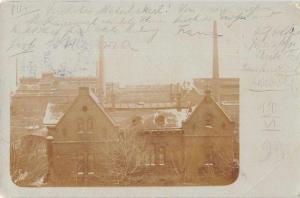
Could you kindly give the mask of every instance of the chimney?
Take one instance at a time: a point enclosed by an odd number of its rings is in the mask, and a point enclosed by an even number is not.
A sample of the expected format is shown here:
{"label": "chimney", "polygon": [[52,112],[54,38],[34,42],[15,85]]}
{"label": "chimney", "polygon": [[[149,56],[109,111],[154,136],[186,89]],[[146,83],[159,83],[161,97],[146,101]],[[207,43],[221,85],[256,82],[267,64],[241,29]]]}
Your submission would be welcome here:
{"label": "chimney", "polygon": [[176,107],[178,112],[180,112],[182,107],[181,106],[181,92],[179,83],[177,83],[176,99]]}
{"label": "chimney", "polygon": [[99,57],[97,71],[97,80],[98,94],[98,98],[99,96],[100,101],[104,101],[106,88],[105,85],[105,79],[104,56],[104,40],[103,36],[100,37],[99,46]]}
{"label": "chimney", "polygon": [[111,98],[112,108],[115,108],[115,98],[114,87],[114,83],[112,83],[111,94]]}
{"label": "chimney", "polygon": [[19,75],[18,70],[19,70],[18,63],[18,58],[16,58],[16,87],[18,87],[19,81],[19,76],[18,73]]}
{"label": "chimney", "polygon": [[89,95],[89,87],[79,87],[79,95]]}
{"label": "chimney", "polygon": [[218,46],[218,40],[217,25],[216,21],[214,21],[213,26],[213,62],[213,78],[212,82],[213,92],[214,97],[217,103],[219,103],[220,95],[219,91],[220,87],[219,76],[219,63]]}
{"label": "chimney", "polygon": [[173,84],[171,82],[170,87],[170,101],[174,100],[173,99]]}

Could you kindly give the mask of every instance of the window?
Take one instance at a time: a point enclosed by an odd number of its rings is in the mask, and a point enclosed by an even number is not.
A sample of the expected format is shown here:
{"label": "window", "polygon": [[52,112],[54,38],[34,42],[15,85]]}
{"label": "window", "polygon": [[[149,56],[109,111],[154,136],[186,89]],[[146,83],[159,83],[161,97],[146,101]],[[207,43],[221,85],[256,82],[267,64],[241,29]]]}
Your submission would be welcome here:
{"label": "window", "polygon": [[207,113],[204,117],[204,123],[206,128],[212,128],[212,115],[209,113]]}
{"label": "window", "polygon": [[154,145],[150,145],[147,150],[146,159],[146,164],[147,166],[151,166],[155,165],[155,147]]}
{"label": "window", "polygon": [[210,145],[207,147],[206,158],[206,163],[209,164],[214,164],[214,160],[215,162],[214,157],[214,149],[212,145]]}
{"label": "window", "polygon": [[88,175],[92,175],[96,172],[94,172],[95,155],[90,153],[87,155],[87,162],[88,170],[87,168]]}
{"label": "window", "polygon": [[159,150],[159,165],[165,165],[165,147],[160,147]]}
{"label": "window", "polygon": [[92,133],[94,129],[94,119],[90,117],[89,119],[88,117],[87,124],[87,131],[88,133]]}
{"label": "window", "polygon": [[159,115],[155,118],[156,125],[159,127],[163,127],[164,126],[166,121],[165,122],[166,119],[164,115],[161,114]]}
{"label": "window", "polygon": [[87,174],[89,175],[93,175],[95,170],[95,155],[91,153],[82,153],[78,155],[77,160],[77,175],[79,176],[83,176]]}
{"label": "window", "polygon": [[85,119],[79,118],[77,121],[77,132],[80,133],[93,133],[94,129],[94,118],[92,117],[87,118],[89,119]]}
{"label": "window", "polygon": [[132,120],[132,126],[135,126],[143,123],[143,118],[140,116],[135,116]]}
{"label": "window", "polygon": [[84,175],[85,169],[85,158],[84,154],[79,154],[77,160],[77,175],[79,176]]}
{"label": "window", "polygon": [[[119,141],[124,141],[125,139],[125,132],[124,131],[120,131],[119,134]],[[105,130],[103,130],[104,137],[107,138],[107,131]]]}
{"label": "window", "polygon": [[84,120],[80,118],[79,120],[78,118],[77,125],[77,129],[78,133],[84,133],[85,129],[84,122]]}
{"label": "window", "polygon": [[166,150],[164,146],[157,147],[159,146],[156,145],[149,145],[146,151],[146,161],[145,165],[148,166],[161,165],[165,165],[166,161]]}

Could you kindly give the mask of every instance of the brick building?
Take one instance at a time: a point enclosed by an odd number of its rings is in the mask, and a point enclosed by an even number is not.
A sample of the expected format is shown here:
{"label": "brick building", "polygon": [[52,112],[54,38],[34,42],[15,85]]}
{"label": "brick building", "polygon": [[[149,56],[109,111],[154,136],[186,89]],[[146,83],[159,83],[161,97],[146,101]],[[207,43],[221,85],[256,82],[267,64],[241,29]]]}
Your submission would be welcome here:
{"label": "brick building", "polygon": [[[48,127],[49,147],[49,172],[48,179],[57,185],[115,185],[125,181],[118,180],[121,173],[109,172],[117,168],[115,160],[121,163],[122,157],[127,158],[127,164],[123,166],[132,166],[132,170],[128,171],[127,177],[129,184],[137,184],[148,185],[163,184],[170,185],[178,183],[222,184],[232,182],[234,178],[234,124],[212,98],[208,90],[201,103],[192,109],[179,111],[175,109],[136,111],[135,116],[141,119],[139,124],[135,123],[127,115],[116,112],[112,114],[106,111],[94,95],[88,88],[80,88],[78,95],[65,111],[52,105],[48,105],[44,120],[44,124]],[[126,117],[128,123],[120,128],[114,120],[117,115]],[[213,171],[211,175],[215,181],[207,181],[203,179],[203,171]],[[121,155],[122,150],[115,150],[120,143],[127,150],[127,154]],[[126,127],[128,135],[123,132]],[[118,151],[120,154],[113,153]]]}
{"label": "brick building", "polygon": [[[217,37],[216,25],[214,25],[213,72],[213,78],[195,79],[192,85],[179,84],[126,86],[122,87],[115,83],[106,83],[104,77],[104,58],[102,48],[96,77],[58,77],[49,72],[45,73],[39,78],[20,78],[16,92],[12,95],[11,104],[11,139],[14,150],[11,154],[14,162],[13,167],[19,171],[20,167],[26,169],[26,165],[14,156],[18,149],[19,142],[31,142],[43,137],[47,145],[47,153],[41,154],[44,160],[46,154],[48,167],[43,178],[47,185],[62,186],[69,186],[134,185],[225,185],[233,182],[237,176],[239,153],[239,80],[231,78],[219,78],[219,71]],[[21,185],[27,185],[22,182],[16,182]],[[31,171],[29,166],[26,171]],[[44,175],[40,172],[36,175]]]}

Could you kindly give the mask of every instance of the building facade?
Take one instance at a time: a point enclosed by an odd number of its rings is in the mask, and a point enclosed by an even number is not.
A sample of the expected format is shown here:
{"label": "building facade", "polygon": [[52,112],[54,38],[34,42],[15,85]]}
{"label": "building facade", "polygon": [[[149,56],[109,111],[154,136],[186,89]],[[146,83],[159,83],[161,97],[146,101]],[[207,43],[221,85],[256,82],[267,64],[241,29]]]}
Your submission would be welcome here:
{"label": "building facade", "polygon": [[[101,104],[88,88],[80,88],[79,93],[67,110],[61,113],[49,110],[45,114],[44,123],[48,129],[48,142],[49,170],[47,178],[54,185],[65,185],[69,186],[84,185],[139,185],[154,185],[161,184],[165,185],[188,184],[217,185],[228,184],[236,179],[234,163],[234,124],[213,99],[208,90],[202,101],[192,111],[179,112],[178,110],[161,112],[154,114],[148,113],[151,122],[147,123],[146,116],[139,116],[144,121],[119,128],[116,124],[113,117],[103,108]],[[177,124],[171,125],[172,116]]]}
{"label": "building facade", "polygon": [[63,185],[92,185],[94,181],[99,181],[99,178],[104,177],[107,172],[105,162],[105,155],[103,151],[113,144],[118,139],[118,129],[114,122],[105,111],[100,102],[90,93],[88,88],[79,88],[79,94],[74,100],[69,108],[62,114],[50,110],[45,113],[44,123],[48,129],[48,141],[49,173],[48,177],[53,183]]}
{"label": "building facade", "polygon": [[[117,185],[142,185],[146,186],[161,185],[223,185],[232,183],[238,177],[239,143],[239,79],[233,78],[220,78],[219,71],[217,33],[216,26],[214,23],[212,78],[204,78],[194,79],[191,85],[179,84],[120,86],[116,83],[105,83],[103,52],[101,44],[96,77],[59,77],[50,72],[43,73],[40,78],[21,78],[16,91],[11,98],[11,143],[13,150],[11,157],[13,161],[13,174],[14,182],[20,185],[26,185],[18,172],[21,168],[24,173],[30,171],[30,160],[19,160],[19,155],[30,151],[24,150],[19,146],[25,142],[33,142],[42,138],[46,144],[46,149],[40,154],[47,167],[38,171],[38,176],[43,175],[44,185],[63,186],[94,186]],[[32,182],[39,178],[32,177]]]}

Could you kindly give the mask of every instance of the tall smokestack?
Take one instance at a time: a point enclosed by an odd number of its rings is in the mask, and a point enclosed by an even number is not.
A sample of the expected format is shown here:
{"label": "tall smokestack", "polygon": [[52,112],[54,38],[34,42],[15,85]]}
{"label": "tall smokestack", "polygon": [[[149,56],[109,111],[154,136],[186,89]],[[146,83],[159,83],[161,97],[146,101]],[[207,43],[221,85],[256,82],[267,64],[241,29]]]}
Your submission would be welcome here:
{"label": "tall smokestack", "polygon": [[18,72],[19,68],[18,63],[18,58],[16,58],[16,87],[18,87],[19,81],[19,72],[18,74],[19,70]]}
{"label": "tall smokestack", "polygon": [[97,83],[98,91],[98,95],[100,99],[101,102],[104,103],[106,87],[105,86],[105,76],[104,59],[104,39],[103,35],[101,35],[99,45],[99,56],[97,72],[97,77],[98,81]]}
{"label": "tall smokestack", "polygon": [[218,46],[218,40],[217,25],[216,21],[214,21],[213,26],[213,82],[212,80],[213,86],[212,84],[213,90],[213,94],[217,103],[221,102],[220,101],[220,95],[219,91],[220,87],[219,76],[219,63]]}
{"label": "tall smokestack", "polygon": [[115,99],[115,94],[114,87],[114,83],[112,83],[111,94],[111,98],[112,108],[115,108],[115,102],[116,104]]}
{"label": "tall smokestack", "polygon": [[182,106],[181,101],[182,103],[181,99],[182,101],[181,88],[179,83],[177,83],[176,99],[176,107],[178,112],[180,112],[182,109],[181,104]]}

